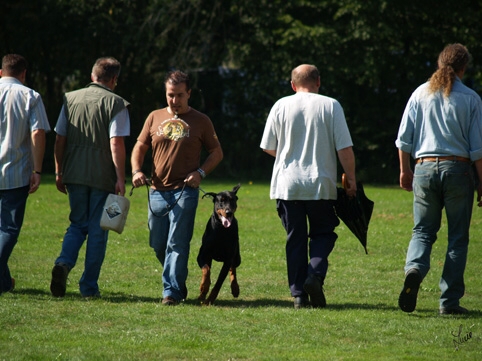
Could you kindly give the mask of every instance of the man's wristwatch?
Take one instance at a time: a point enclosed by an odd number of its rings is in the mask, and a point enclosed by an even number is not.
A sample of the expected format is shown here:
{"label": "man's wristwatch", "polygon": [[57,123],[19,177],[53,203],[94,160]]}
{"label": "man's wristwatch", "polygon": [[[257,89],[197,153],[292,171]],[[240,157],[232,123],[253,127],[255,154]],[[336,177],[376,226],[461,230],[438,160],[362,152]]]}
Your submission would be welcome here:
{"label": "man's wristwatch", "polygon": [[204,179],[206,176],[206,174],[204,170],[200,168],[198,168],[197,171],[198,172],[200,173],[202,179]]}

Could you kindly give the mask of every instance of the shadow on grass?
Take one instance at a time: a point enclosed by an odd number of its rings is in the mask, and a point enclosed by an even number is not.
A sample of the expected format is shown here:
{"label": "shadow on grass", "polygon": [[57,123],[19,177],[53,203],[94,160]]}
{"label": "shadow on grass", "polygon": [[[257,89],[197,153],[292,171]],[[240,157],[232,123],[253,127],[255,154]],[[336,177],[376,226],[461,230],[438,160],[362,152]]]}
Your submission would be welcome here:
{"label": "shadow on grass", "polygon": [[[25,288],[21,289],[15,289],[14,294],[22,295],[26,295],[34,297],[43,298],[48,297],[49,299],[54,298],[52,299],[62,300],[64,299],[73,300],[77,299],[82,300],[98,300],[95,298],[83,298],[79,292],[72,291],[72,292],[67,291],[65,297],[59,297],[59,298],[52,296],[51,292],[46,290],[29,288]],[[130,302],[134,303],[141,302],[152,303],[156,303],[160,302],[160,297],[148,297],[132,295],[120,293],[107,293],[101,296],[103,297],[97,299],[100,301],[116,303],[126,303]]]}
{"label": "shadow on grass", "polygon": [[[239,308],[265,308],[269,307],[288,308],[293,308],[293,302],[288,300],[264,298],[262,299],[254,299],[250,300],[240,299],[217,299],[214,305],[205,307]],[[388,304],[369,304],[365,303],[361,304],[355,303],[337,303],[333,304],[328,304],[326,308],[319,310],[332,310],[336,311],[351,310],[383,311],[398,312],[404,314],[396,305]],[[162,297],[151,297],[120,293],[105,293],[98,301],[116,303],[160,303]],[[482,318],[482,310],[470,310],[470,313],[466,315],[439,315],[438,309],[418,309],[412,313],[406,313],[407,317],[423,318],[432,317],[436,317],[466,319]],[[13,293],[21,295],[27,295],[40,298],[48,297],[50,299],[54,297],[47,290],[27,288],[25,289],[16,289]],[[195,298],[189,298],[182,303],[189,306],[197,306],[202,307],[202,304]],[[70,300],[75,299],[83,299],[78,292],[67,292],[65,298]],[[57,298],[61,300],[64,298]]]}

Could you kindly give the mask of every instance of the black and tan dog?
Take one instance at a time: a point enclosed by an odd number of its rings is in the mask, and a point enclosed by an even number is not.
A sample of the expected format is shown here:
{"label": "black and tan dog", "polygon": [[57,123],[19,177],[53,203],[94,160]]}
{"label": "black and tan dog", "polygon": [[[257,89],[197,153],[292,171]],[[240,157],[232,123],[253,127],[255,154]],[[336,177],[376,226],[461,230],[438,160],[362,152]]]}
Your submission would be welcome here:
{"label": "black and tan dog", "polygon": [[[231,293],[235,298],[239,296],[239,287],[236,275],[236,268],[240,266],[241,261],[239,245],[238,224],[234,215],[237,208],[237,192],[240,187],[240,183],[230,191],[225,191],[218,193],[207,193],[202,197],[209,196],[213,198],[214,206],[214,211],[207,223],[205,231],[203,235],[202,242],[197,259],[198,264],[202,271],[202,278],[200,286],[200,296],[197,298],[207,305],[213,304],[217,297],[223,283],[229,272],[230,273]],[[223,263],[217,280],[208,298],[206,299],[211,283],[210,273],[213,260]]]}

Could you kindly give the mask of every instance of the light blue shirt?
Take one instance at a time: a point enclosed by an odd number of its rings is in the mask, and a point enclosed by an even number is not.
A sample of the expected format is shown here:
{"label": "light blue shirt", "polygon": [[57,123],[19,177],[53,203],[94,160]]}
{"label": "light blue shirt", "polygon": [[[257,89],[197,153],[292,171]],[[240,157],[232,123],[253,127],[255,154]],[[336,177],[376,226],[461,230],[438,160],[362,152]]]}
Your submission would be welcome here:
{"label": "light blue shirt", "polygon": [[293,95],[285,97],[277,101],[270,111],[266,124],[260,147],[267,150],[276,150],[276,156],[271,180],[270,199],[295,200],[337,200],[336,184],[337,180],[337,151],[353,145],[342,107],[336,99],[313,93],[299,92]]}
{"label": "light blue shirt", "polygon": [[31,144],[31,133],[35,130],[42,129],[47,132],[50,131],[50,127],[43,102],[39,93],[23,85],[18,79],[11,77],[2,77],[0,80],[0,189],[10,189],[22,187],[28,185],[33,169],[33,162]]}
{"label": "light blue shirt", "polygon": [[468,158],[474,161],[482,158],[482,102],[478,94],[463,84],[457,76],[449,96],[445,97],[442,92],[430,93],[428,86],[428,82],[418,87],[411,96],[407,104],[403,115],[395,144],[398,149],[411,154],[413,158],[441,156],[456,156]]}
{"label": "light blue shirt", "polygon": [[[109,127],[109,134],[110,138],[115,137],[122,137],[130,135],[130,119],[128,110],[125,108],[117,114],[111,120]],[[65,105],[63,105],[60,113],[54,130],[58,135],[63,136],[67,136],[68,119],[67,118],[65,109]]]}

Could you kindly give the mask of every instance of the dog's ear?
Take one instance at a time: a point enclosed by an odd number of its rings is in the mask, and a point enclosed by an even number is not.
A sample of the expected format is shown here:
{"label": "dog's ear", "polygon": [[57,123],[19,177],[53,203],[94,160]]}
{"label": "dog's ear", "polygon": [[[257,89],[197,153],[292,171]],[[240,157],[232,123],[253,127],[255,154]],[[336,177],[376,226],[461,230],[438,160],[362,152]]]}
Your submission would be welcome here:
{"label": "dog's ear", "polygon": [[231,192],[234,192],[236,194],[239,189],[241,186],[238,182],[238,185],[237,185],[233,188]]}
{"label": "dog's ear", "polygon": [[202,198],[203,200],[205,196],[210,197],[214,200],[214,198],[215,198],[217,194],[212,192],[207,192],[209,193],[205,193]]}

